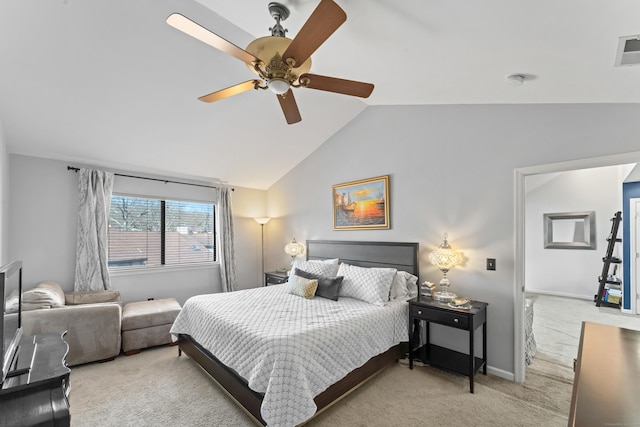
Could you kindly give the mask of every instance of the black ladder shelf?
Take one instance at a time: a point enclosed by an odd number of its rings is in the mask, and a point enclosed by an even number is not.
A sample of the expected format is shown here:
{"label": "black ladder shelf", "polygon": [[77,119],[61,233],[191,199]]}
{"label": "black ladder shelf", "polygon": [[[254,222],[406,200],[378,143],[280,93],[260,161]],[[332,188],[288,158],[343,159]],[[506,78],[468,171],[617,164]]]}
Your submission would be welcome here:
{"label": "black ladder shelf", "polygon": [[[608,301],[608,289],[621,289],[621,280],[617,278],[616,273],[619,264],[623,261],[613,255],[615,244],[623,240],[617,237],[619,226],[621,219],[621,212],[617,211],[612,219],[612,227],[610,235],[606,239],[608,242],[606,255],[603,259],[603,267],[602,272],[599,278],[599,284],[598,293],[593,297],[597,307],[601,307],[599,306],[620,308],[620,301],[612,302]],[[614,270],[610,276],[610,266],[614,263]]]}

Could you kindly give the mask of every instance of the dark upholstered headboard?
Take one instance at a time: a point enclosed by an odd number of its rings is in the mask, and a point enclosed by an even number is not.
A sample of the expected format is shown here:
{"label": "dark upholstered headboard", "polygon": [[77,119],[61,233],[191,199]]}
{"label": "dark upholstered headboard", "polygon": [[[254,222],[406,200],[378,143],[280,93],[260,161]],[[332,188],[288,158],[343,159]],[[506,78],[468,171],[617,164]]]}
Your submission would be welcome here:
{"label": "dark upholstered headboard", "polygon": [[317,260],[339,258],[340,262],[356,266],[392,268],[408,272],[419,277],[418,255],[419,243],[396,242],[339,241],[319,240],[306,240],[307,260]]}

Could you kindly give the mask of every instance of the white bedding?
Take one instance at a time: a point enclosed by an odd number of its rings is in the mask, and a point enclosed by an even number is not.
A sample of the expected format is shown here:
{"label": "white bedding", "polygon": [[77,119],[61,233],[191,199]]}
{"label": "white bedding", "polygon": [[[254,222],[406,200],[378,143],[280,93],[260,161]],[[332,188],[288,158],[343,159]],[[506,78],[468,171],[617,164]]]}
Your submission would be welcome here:
{"label": "white bedding", "polygon": [[226,365],[246,379],[251,390],[265,394],[260,414],[270,427],[294,426],[313,416],[317,409],[313,398],[371,358],[408,339],[408,302],[391,300],[384,308],[355,299],[342,297],[337,301],[317,297],[310,299],[288,294],[288,284],[272,286],[233,292],[192,297],[185,304],[171,329],[171,334],[188,334]]}

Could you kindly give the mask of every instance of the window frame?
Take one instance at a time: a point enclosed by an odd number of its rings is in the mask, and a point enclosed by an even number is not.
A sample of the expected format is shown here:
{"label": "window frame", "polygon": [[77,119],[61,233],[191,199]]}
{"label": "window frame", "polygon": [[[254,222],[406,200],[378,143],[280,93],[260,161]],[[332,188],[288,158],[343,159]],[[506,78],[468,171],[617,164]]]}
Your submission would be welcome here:
{"label": "window frame", "polygon": [[[108,267],[109,275],[114,276],[122,274],[139,274],[200,269],[206,269],[219,265],[217,237],[216,215],[217,203],[211,200],[191,199],[186,198],[182,199],[168,196],[155,196],[118,192],[113,191],[111,197],[110,202],[109,215],[107,223],[108,228],[111,220],[111,202],[114,198],[119,197],[152,200],[160,202],[160,218],[161,222],[160,229],[160,242],[161,240],[160,254],[161,264],[118,267]],[[212,220],[213,224],[212,232],[213,252],[213,261],[204,261],[166,264],[166,201],[184,203],[194,203],[211,205],[213,208]]]}

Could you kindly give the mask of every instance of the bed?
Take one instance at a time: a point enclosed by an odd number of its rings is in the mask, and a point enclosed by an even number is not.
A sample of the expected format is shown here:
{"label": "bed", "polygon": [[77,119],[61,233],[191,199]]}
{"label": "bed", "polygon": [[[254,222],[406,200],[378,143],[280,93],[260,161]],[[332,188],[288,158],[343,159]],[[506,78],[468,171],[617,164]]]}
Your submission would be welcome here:
{"label": "bed", "polygon": [[[311,300],[289,294],[286,284],[222,294],[196,296],[187,301],[171,332],[178,336],[179,348],[211,376],[259,425],[290,426],[306,422],[405,354],[408,329],[408,303],[403,300],[394,300],[380,306],[354,298],[340,297],[340,303],[317,297]],[[418,277],[418,244],[399,242],[364,242],[309,240],[307,244],[307,261],[331,263],[334,259],[353,267],[343,266],[339,268],[397,269]],[[232,335],[233,339],[223,343],[221,337]],[[289,312],[294,312],[303,317],[289,318]],[[331,352],[339,348],[339,356]]]}

